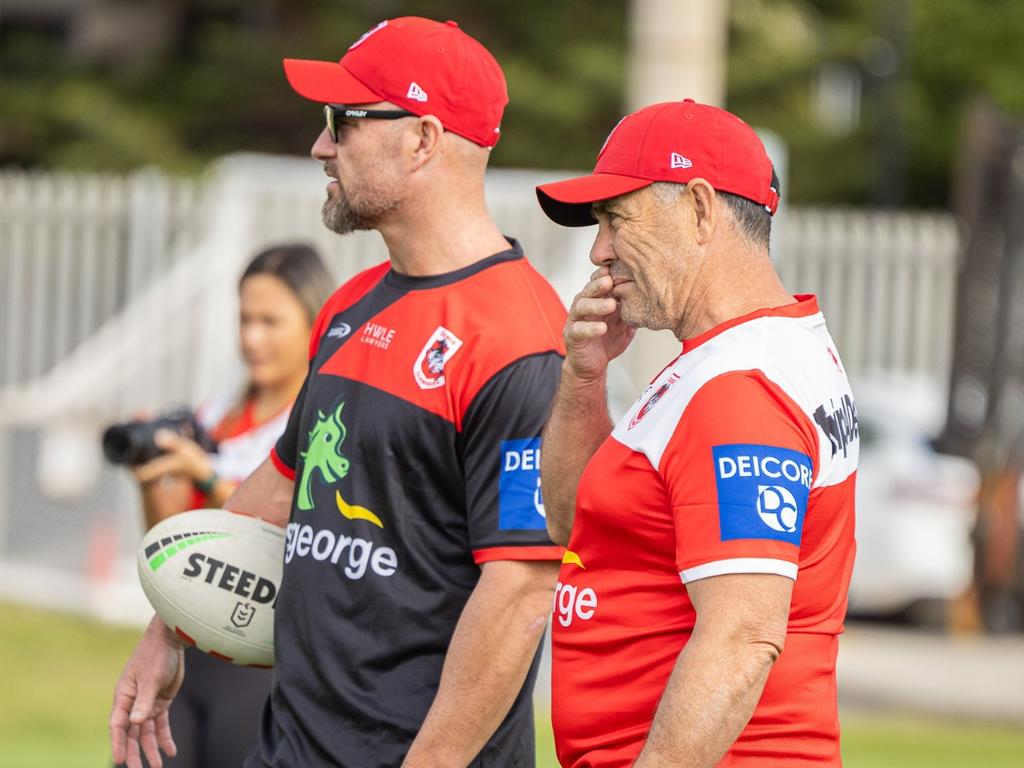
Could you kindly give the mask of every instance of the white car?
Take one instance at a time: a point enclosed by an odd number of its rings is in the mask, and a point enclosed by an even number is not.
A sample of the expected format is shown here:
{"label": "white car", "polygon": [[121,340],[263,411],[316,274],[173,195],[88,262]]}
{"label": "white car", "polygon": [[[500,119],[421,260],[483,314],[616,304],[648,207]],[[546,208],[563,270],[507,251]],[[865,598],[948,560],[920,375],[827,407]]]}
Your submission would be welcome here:
{"label": "white car", "polygon": [[970,534],[974,523],[979,477],[974,464],[965,459],[936,453],[929,442],[940,432],[945,422],[947,405],[945,381],[887,375],[857,378],[852,383],[858,411],[861,444],[856,499],[857,556],[849,596],[851,614],[889,614],[924,604],[947,601],[963,594],[971,581],[973,555]]}

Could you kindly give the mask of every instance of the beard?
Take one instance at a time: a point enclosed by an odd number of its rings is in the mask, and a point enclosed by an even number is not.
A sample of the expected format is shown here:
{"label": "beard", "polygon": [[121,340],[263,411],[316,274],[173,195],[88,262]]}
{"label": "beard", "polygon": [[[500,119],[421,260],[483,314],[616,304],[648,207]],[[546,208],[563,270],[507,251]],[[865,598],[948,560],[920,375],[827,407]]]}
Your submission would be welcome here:
{"label": "beard", "polygon": [[342,235],[355,231],[375,229],[380,221],[399,207],[401,200],[397,195],[388,195],[382,190],[368,190],[358,195],[348,193],[339,180],[336,189],[337,194],[333,195],[329,192],[322,209],[322,221],[329,230]]}
{"label": "beard", "polygon": [[655,330],[671,327],[662,297],[658,296],[648,280],[631,275],[624,275],[632,280],[630,292],[619,299],[619,313],[622,320],[627,326],[634,328],[645,328]]}
{"label": "beard", "polygon": [[656,303],[643,296],[633,296],[628,299],[621,300],[619,304],[620,316],[625,324],[633,328],[644,328],[656,330],[664,327],[664,313],[661,307]]}

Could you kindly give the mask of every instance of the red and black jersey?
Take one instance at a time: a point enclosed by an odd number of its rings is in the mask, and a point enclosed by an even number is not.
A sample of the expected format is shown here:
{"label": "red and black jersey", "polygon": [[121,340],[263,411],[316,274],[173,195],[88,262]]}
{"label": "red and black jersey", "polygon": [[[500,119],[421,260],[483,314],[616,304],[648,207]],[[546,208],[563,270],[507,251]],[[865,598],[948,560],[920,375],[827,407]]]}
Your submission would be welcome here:
{"label": "red and black jersey", "polygon": [[[514,244],[510,249],[453,273],[428,277],[406,277],[383,264],[361,273],[340,288],[323,308],[312,334],[310,372],[272,459],[296,484],[286,543],[283,583],[277,603],[275,686],[264,717],[259,753],[249,765],[293,767],[336,765],[364,768],[399,766],[435,697],[448,644],[464,605],[479,580],[481,562],[500,559],[559,560],[563,552],[547,538],[539,482],[540,435],[558,382],[564,352],[561,332],[566,312],[557,296]],[[473,765],[532,765],[534,748],[531,703],[532,674],[512,710]]]}

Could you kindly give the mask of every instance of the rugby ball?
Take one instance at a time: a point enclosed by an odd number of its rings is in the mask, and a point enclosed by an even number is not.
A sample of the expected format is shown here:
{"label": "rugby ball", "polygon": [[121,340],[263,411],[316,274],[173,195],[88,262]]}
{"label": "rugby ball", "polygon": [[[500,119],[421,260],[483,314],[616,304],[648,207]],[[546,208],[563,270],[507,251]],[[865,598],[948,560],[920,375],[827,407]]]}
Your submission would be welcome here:
{"label": "rugby ball", "polygon": [[211,655],[239,665],[267,667],[273,665],[273,637],[274,609],[281,582],[285,538],[283,529],[260,519],[217,509],[199,509],[175,515],[150,528],[139,548],[137,565],[142,588],[159,617],[184,640]]}

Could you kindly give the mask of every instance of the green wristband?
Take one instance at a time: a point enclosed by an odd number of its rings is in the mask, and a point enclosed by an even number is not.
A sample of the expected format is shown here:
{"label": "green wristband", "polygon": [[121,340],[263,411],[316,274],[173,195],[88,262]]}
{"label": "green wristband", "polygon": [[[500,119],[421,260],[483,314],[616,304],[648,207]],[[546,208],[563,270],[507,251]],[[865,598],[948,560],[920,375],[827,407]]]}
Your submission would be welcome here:
{"label": "green wristband", "polygon": [[193,481],[193,486],[205,496],[209,496],[215,488],[219,480],[219,476],[215,470],[211,470],[209,477],[205,480],[201,481]]}

